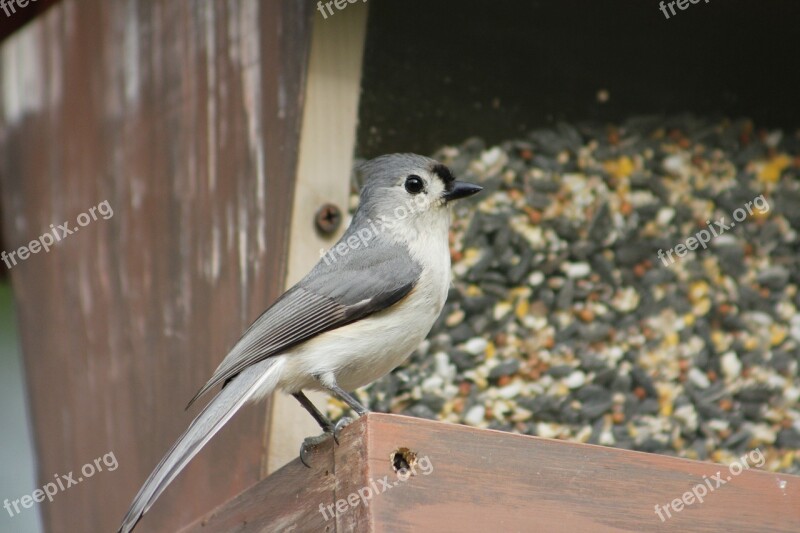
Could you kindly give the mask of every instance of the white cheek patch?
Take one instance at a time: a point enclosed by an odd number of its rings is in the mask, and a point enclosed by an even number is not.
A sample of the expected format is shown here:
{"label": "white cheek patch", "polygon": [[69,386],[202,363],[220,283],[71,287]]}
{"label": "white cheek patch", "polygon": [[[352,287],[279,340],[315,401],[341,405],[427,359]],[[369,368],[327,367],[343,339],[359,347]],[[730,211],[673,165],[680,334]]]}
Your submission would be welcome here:
{"label": "white cheek patch", "polygon": [[442,196],[445,190],[442,181],[436,177],[432,177],[431,180],[428,192],[428,200],[431,204],[438,205],[442,203]]}

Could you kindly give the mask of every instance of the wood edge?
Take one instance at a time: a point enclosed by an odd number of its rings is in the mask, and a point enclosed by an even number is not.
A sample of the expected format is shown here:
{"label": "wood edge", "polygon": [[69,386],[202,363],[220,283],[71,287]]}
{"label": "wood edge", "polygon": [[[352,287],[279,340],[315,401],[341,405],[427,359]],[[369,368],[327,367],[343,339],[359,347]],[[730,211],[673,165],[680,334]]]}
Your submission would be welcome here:
{"label": "wood edge", "polygon": [[[655,459],[667,465],[674,464],[678,470],[680,465],[687,465],[708,467],[719,466],[728,466],[724,463],[719,463],[711,461],[705,461],[613,447],[589,443],[584,443],[509,432],[486,428],[478,428],[470,426],[389,413],[369,413],[369,431],[378,432],[382,430],[376,424],[407,427],[420,425],[443,430],[461,432],[467,434],[493,434],[509,439],[518,439],[535,445],[558,446],[564,446],[590,454],[599,453],[609,456],[627,457],[634,460],[639,459],[646,459],[648,463]],[[765,476],[773,476],[778,475],[800,485],[800,476],[750,468],[741,474]]]}

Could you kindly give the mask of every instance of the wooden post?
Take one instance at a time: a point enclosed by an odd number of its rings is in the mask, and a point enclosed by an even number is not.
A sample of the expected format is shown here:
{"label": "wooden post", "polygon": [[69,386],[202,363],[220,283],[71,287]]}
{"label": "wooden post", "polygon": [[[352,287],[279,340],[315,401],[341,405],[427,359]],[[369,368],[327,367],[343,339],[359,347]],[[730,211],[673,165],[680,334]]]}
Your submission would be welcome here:
{"label": "wooden post", "polygon": [[[93,221],[51,247],[19,262],[10,270],[18,308],[41,485],[74,471],[111,452],[119,468],[94,474],[39,505],[47,531],[110,531],[115,529],[140,484],[200,408],[182,411],[247,325],[283,291],[313,4],[293,0],[216,2],[64,0],[3,41],[0,51],[0,164],[5,240],[9,249],[17,250],[66,221],[73,230],[80,216],[106,201],[114,215]],[[141,523],[142,530],[173,531],[261,479],[266,462],[269,407],[246,408],[199,454]]]}

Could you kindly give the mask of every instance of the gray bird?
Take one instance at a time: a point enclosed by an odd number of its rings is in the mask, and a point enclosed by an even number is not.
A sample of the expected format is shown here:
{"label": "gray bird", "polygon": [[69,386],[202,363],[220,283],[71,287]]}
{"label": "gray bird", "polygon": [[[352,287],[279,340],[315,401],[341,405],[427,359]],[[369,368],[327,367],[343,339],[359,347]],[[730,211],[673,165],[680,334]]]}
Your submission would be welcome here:
{"label": "gray bird", "polygon": [[[448,202],[478,193],[482,187],[455,180],[448,167],[432,159],[414,154],[391,154],[368,161],[358,168],[364,180],[359,207],[344,235],[301,281],[288,290],[247,329],[240,339],[188,405],[219,384],[224,386],[199,414],[155,468],[137,494],[118,531],[129,533],[171,482],[222,426],[247,402],[259,401],[277,389],[293,395],[323,428],[323,437],[339,431],[304,395],[303,389],[321,390],[339,398],[361,416],[368,411],[349,392],[382,377],[402,363],[424,339],[443,308],[449,288],[451,271],[448,237],[450,218]],[[320,440],[311,437],[301,446],[301,459],[306,462],[308,449]]]}

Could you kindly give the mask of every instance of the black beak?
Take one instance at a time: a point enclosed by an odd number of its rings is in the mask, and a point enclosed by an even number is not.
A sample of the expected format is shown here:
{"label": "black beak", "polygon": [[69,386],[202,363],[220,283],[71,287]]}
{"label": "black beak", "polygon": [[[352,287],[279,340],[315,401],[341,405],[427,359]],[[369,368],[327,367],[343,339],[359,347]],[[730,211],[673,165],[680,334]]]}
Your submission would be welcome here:
{"label": "black beak", "polygon": [[470,183],[458,181],[454,181],[451,187],[443,196],[446,202],[448,202],[470,196],[479,192],[483,189],[483,187]]}

